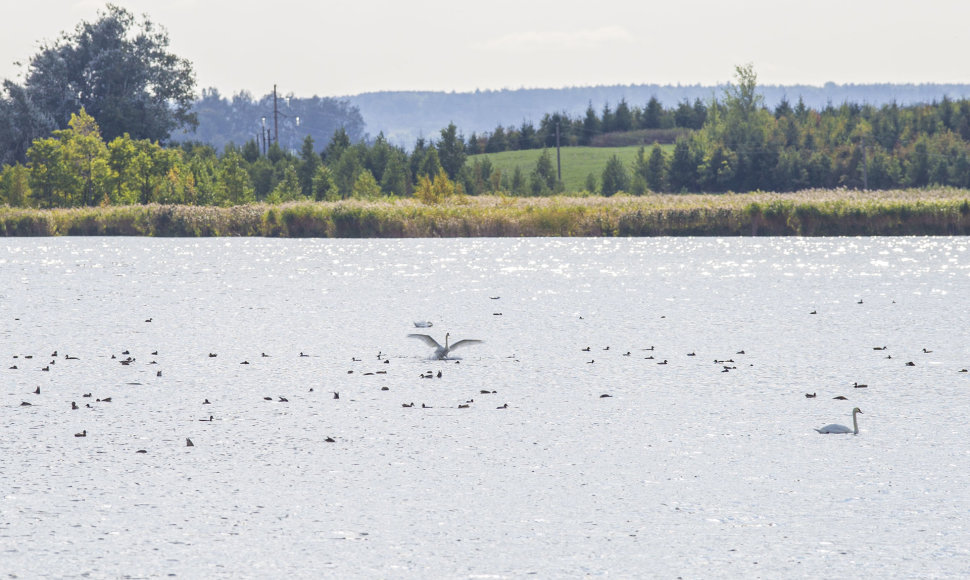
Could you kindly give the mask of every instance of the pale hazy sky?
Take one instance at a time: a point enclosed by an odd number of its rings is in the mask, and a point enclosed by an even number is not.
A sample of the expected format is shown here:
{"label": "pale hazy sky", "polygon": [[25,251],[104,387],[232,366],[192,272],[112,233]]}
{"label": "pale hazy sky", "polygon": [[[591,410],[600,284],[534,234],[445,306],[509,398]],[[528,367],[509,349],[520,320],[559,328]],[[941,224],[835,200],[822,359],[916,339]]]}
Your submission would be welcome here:
{"label": "pale hazy sky", "polygon": [[[146,13],[169,31],[172,51],[193,62],[199,88],[215,87],[227,97],[243,89],[260,97],[277,84],[281,94],[339,96],[382,90],[432,90],[459,91],[623,84],[714,84],[732,80],[735,64],[753,63],[761,84],[970,82],[970,1],[966,0],[661,0],[488,0],[474,3],[451,0],[357,0],[324,2],[305,0],[114,0],[139,16]],[[22,69],[13,62],[27,62],[43,42],[51,42],[83,20],[93,21],[106,2],[92,0],[5,0],[0,16],[0,78],[19,79]]]}

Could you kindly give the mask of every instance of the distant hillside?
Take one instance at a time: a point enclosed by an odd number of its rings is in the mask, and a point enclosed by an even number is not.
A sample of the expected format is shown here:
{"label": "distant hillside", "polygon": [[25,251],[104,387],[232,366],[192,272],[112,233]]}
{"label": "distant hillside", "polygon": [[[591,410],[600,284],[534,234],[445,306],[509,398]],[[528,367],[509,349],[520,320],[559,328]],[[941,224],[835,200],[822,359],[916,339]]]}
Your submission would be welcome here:
{"label": "distant hillside", "polygon": [[[382,131],[390,143],[410,149],[418,137],[437,138],[440,130],[452,122],[467,136],[473,132],[491,131],[497,126],[519,126],[524,121],[532,121],[537,124],[546,113],[564,112],[572,116],[583,116],[589,104],[599,113],[608,102],[613,107],[623,98],[630,105],[643,106],[654,96],[668,109],[685,100],[692,102],[697,98],[708,102],[713,96],[722,97],[724,86],[680,85],[616,85],[554,89],[527,89],[467,92],[414,92],[396,91],[365,93],[340,99],[357,108],[365,123],[367,132],[372,138]],[[818,109],[847,102],[878,105],[895,102],[901,105],[937,101],[946,96],[952,99],[970,98],[970,85],[956,84],[840,84],[828,83],[822,86],[797,85],[789,86],[767,85],[758,87],[771,108],[786,98],[794,105],[800,97],[808,107]]]}

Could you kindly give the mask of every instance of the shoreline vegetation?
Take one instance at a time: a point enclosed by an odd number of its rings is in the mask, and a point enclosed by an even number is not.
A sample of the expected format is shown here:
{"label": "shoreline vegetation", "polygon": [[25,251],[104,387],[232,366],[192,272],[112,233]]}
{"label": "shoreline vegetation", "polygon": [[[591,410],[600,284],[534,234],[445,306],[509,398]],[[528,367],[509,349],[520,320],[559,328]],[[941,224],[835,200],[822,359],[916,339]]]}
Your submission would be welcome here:
{"label": "shoreline vegetation", "polygon": [[544,237],[749,236],[849,236],[970,235],[970,190],[946,188],[910,190],[862,191],[839,189],[776,193],[650,195],[516,197],[455,195],[437,203],[423,203],[413,198],[351,199],[328,202],[259,203],[227,207],[152,204],[119,206],[42,209],[0,207],[0,236],[59,236],[254,237],[329,238]]}

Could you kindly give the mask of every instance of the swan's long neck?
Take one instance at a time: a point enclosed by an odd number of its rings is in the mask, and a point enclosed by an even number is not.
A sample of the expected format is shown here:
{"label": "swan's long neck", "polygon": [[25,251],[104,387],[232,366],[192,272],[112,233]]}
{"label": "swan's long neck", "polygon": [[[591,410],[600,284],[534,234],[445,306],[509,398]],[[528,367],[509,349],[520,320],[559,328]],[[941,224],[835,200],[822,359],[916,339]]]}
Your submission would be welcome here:
{"label": "swan's long neck", "polygon": [[450,333],[446,333],[445,344],[445,350],[447,351],[449,348],[449,339]]}
{"label": "swan's long neck", "polygon": [[856,410],[857,411],[853,411],[853,423],[854,429],[853,434],[857,435],[859,431],[858,426],[857,419],[858,411]]}

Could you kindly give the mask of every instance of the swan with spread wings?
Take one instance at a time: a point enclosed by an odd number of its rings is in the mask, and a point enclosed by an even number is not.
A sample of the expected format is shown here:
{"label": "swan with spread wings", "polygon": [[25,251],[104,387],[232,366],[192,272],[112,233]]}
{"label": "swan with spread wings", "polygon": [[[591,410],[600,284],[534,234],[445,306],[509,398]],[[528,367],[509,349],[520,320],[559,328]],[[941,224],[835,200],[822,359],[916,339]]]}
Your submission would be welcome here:
{"label": "swan with spread wings", "polygon": [[446,333],[445,342],[443,346],[430,336],[425,334],[407,334],[408,337],[420,339],[435,350],[433,357],[439,360],[447,359],[451,351],[460,347],[485,342],[477,339],[464,339],[449,345],[450,333]]}

